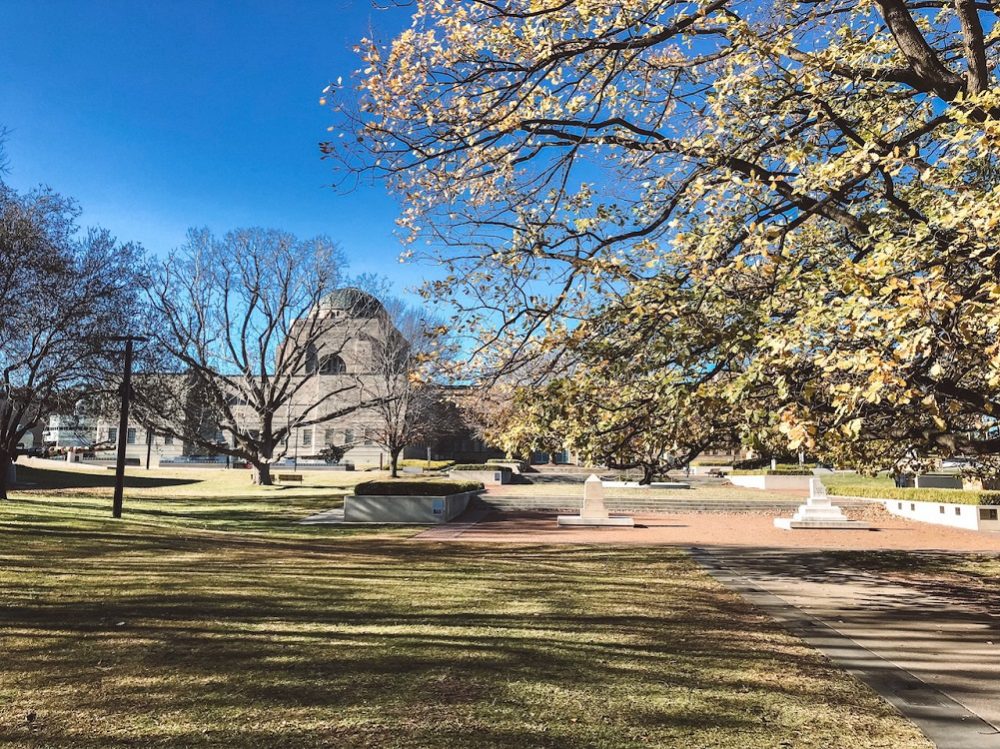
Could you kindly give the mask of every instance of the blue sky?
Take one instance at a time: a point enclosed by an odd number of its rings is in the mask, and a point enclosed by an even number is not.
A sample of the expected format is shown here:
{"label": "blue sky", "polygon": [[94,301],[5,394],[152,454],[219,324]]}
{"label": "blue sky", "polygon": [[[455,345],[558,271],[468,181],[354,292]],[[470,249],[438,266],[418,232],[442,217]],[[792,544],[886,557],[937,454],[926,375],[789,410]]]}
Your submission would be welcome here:
{"label": "blue sky", "polygon": [[11,130],[6,147],[10,170],[3,179],[19,190],[43,183],[78,200],[84,210],[82,224],[106,226],[122,240],[140,241],[150,252],[163,253],[182,242],[188,226],[207,226],[219,232],[238,226],[259,225],[283,228],[304,237],[324,233],[342,244],[354,273],[375,272],[388,276],[398,294],[432,270],[396,262],[401,247],[393,234],[397,206],[381,185],[362,185],[346,195],[332,190],[332,165],[319,159],[318,145],[333,117],[317,103],[323,87],[341,75],[347,81],[358,63],[351,47],[373,28],[382,39],[409,25],[406,11],[374,9],[370,0],[325,0],[321,2],[139,2],[135,0],[2,0],[0,31],[0,125]]}

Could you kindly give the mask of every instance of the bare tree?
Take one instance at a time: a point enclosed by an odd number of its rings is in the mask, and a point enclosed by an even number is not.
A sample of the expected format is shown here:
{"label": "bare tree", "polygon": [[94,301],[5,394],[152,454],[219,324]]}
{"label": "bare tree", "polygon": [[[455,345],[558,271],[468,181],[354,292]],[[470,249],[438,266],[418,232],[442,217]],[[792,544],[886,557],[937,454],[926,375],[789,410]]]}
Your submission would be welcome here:
{"label": "bare tree", "polygon": [[140,417],[158,433],[172,435],[203,450],[245,460],[252,466],[255,484],[272,484],[271,465],[286,456],[290,434],[296,429],[329,422],[365,406],[351,377],[325,377],[343,370],[334,364],[364,321],[376,313],[377,302],[361,291],[343,289],[345,259],[327,237],[300,240],[285,232],[255,228],[232,231],[220,239],[205,230],[190,231],[186,244],[169,256],[148,294],[158,322],[151,336],[168,361],[171,374],[139,378]]}
{"label": "bare tree", "polygon": [[116,348],[107,338],[134,330],[144,266],[141,249],[131,244],[120,245],[106,230],[91,230],[80,235],[76,222],[78,210],[73,202],[44,188],[21,196],[0,183],[0,498],[6,498],[9,470],[22,439],[36,424],[80,397],[106,387],[111,373],[119,367]]}
{"label": "bare tree", "polygon": [[441,339],[434,334],[434,325],[422,309],[405,305],[397,299],[388,303],[385,314],[379,317],[377,331],[371,341],[371,371],[357,376],[357,384],[378,418],[371,434],[372,440],[389,453],[391,477],[397,477],[399,457],[407,446],[434,441],[448,429],[447,416],[451,411],[444,406],[441,389],[430,380],[431,366],[439,361],[443,354]]}

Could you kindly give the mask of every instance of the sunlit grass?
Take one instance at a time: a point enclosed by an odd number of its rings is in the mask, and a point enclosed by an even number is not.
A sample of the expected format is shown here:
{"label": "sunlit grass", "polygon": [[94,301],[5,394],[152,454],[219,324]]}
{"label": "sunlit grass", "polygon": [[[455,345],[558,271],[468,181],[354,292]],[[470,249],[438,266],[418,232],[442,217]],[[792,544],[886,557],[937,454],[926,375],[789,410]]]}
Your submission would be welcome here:
{"label": "sunlit grass", "polygon": [[[274,494],[251,503],[225,497],[127,498],[125,521],[108,519],[103,498],[24,496],[0,506],[0,744],[30,747],[166,746],[439,748],[714,747],[747,749],[781,747],[929,747],[916,731],[877,697],[706,576],[681,551],[662,549],[421,544],[367,529],[356,536],[325,526],[297,538],[282,527],[283,512],[313,503],[308,496]],[[260,519],[207,520],[205,514],[252,507]]]}
{"label": "sunlit grass", "polygon": [[[300,526],[295,522],[309,515],[342,505],[344,496],[354,484],[378,474],[353,472],[305,472],[301,484],[253,486],[246,471],[210,469],[145,470],[131,467],[127,472],[123,514],[128,520],[221,531],[277,533],[285,535],[317,535],[325,532],[313,526]],[[114,477],[112,472],[50,469],[20,466],[18,470],[19,486],[11,495],[9,520],[20,522],[43,520],[110,517]]]}

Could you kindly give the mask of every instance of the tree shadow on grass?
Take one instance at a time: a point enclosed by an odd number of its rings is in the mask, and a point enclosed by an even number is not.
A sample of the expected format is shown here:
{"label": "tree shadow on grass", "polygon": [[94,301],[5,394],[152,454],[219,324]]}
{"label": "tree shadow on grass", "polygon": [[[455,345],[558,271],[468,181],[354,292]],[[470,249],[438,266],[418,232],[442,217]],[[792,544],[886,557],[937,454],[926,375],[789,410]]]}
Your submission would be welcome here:
{"label": "tree shadow on grass", "polygon": [[125,526],[40,534],[25,528],[6,536],[0,569],[0,635],[6,647],[0,686],[17,712],[37,711],[41,728],[13,727],[0,703],[0,741],[43,746],[161,745],[192,746],[495,747],[499,748],[661,745],[772,746],[779,744],[765,722],[792,708],[821,722],[873,707],[836,679],[823,659],[798,647],[771,622],[697,572],[690,561],[675,551],[643,548],[421,545],[384,541],[296,542],[224,537],[198,538]]}
{"label": "tree shadow on grass", "polygon": [[[17,480],[16,490],[38,492],[47,490],[113,488],[115,481],[114,472],[109,470],[106,473],[49,469],[19,465],[17,469]],[[157,488],[198,484],[201,480],[197,478],[172,478],[138,475],[126,473],[123,484],[127,488]]]}

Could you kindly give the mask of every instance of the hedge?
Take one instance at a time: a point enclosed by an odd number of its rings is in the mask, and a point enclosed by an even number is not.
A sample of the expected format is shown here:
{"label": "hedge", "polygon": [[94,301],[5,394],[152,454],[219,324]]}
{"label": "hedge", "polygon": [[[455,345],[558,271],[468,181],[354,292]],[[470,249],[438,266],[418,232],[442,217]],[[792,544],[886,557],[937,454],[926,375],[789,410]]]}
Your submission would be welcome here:
{"label": "hedge", "polygon": [[414,496],[441,496],[483,490],[483,483],[477,481],[455,480],[372,480],[357,484],[354,489],[355,495],[368,496],[384,496],[391,495]]}
{"label": "hedge", "polygon": [[787,467],[779,466],[775,469],[739,470],[733,470],[730,475],[751,475],[790,476],[812,476],[813,472],[811,469],[798,467]]}
{"label": "hedge", "polygon": [[842,484],[828,488],[828,494],[840,496],[855,496],[864,498],[930,502],[958,504],[1000,506],[1000,491],[968,491],[956,489],[878,487],[880,486]]}
{"label": "hedge", "polygon": [[449,470],[456,471],[508,471],[512,470],[509,467],[505,466],[486,464],[456,464]]}
{"label": "hedge", "polygon": [[[763,470],[770,469],[771,463],[771,458],[755,458],[745,460],[737,461],[732,464],[735,469],[746,470]],[[808,462],[800,464],[798,462],[790,463],[779,463],[775,464],[777,470],[786,469],[814,468],[818,465],[813,462]]]}
{"label": "hedge", "polygon": [[519,470],[527,470],[529,464],[523,460],[513,458],[509,459],[501,458],[494,458],[486,460],[487,464],[491,466],[496,465],[506,465],[509,467],[512,463],[518,466]]}
{"label": "hedge", "polygon": [[424,459],[405,459],[399,461],[398,465],[400,468],[405,467],[417,467],[429,470],[445,470],[451,468],[455,462],[454,460],[433,460],[429,462]]}

